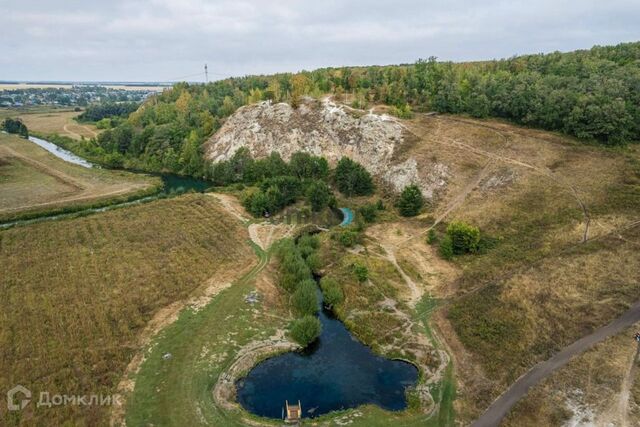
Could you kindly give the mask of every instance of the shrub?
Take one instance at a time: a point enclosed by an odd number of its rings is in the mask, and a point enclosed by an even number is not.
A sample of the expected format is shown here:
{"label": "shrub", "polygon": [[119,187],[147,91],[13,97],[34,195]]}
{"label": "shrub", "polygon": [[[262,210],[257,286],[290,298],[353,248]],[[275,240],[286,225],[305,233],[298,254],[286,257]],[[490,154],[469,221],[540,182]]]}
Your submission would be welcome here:
{"label": "shrub", "polygon": [[313,272],[317,272],[321,269],[322,265],[322,263],[320,257],[317,253],[313,252],[315,253],[310,254],[306,259],[306,263],[311,271]]}
{"label": "shrub", "polygon": [[245,193],[242,199],[242,203],[245,209],[251,214],[255,217],[259,217],[270,211],[270,206],[269,199],[263,191],[259,190],[254,191]]}
{"label": "shrub", "polygon": [[295,320],[291,323],[290,329],[292,338],[299,344],[304,347],[305,347],[315,340],[320,336],[322,328],[320,321],[314,316],[308,315]]}
{"label": "shrub", "polygon": [[317,290],[315,282],[311,279],[307,279],[300,282],[297,286],[295,291],[292,296],[292,304],[300,315],[310,315],[315,314],[318,310]]}
{"label": "shrub", "polygon": [[432,229],[429,229],[427,236],[427,240],[426,240],[429,245],[431,245],[437,242],[437,236],[435,231],[432,227]]}
{"label": "shrub", "polygon": [[324,304],[328,307],[332,308],[342,303],[344,299],[344,295],[341,287],[339,283],[335,279],[328,277],[323,277],[320,282],[320,286],[322,290],[324,299]]}
{"label": "shrub", "polygon": [[447,226],[447,234],[450,238],[453,252],[453,254],[457,255],[477,252],[480,241],[480,232],[478,228],[459,221],[454,221]]}
{"label": "shrub", "polygon": [[454,254],[452,240],[450,236],[449,235],[445,235],[441,242],[440,241],[439,252],[441,257],[447,260],[451,260],[453,258]]}
{"label": "shrub", "polygon": [[363,218],[365,222],[370,223],[375,221],[376,220],[377,212],[377,206],[374,204],[367,204],[357,209],[359,210],[358,211],[359,216]]}
{"label": "shrub", "polygon": [[360,235],[357,231],[347,229],[342,231],[336,232],[334,235],[337,240],[345,247],[352,247],[358,243],[360,239]]}
{"label": "shrub", "polygon": [[393,106],[390,109],[390,114],[403,119],[409,119],[413,117],[413,113],[411,107],[407,104],[403,104],[405,105]]}
{"label": "shrub", "polygon": [[417,185],[410,185],[405,187],[401,194],[397,204],[399,211],[402,216],[409,217],[415,216],[419,213],[422,208],[424,204],[423,197],[421,191]]}
{"label": "shrub", "polygon": [[361,264],[357,263],[356,262],[353,266],[353,271],[355,274],[359,282],[363,282],[367,280],[369,275],[367,267]]}

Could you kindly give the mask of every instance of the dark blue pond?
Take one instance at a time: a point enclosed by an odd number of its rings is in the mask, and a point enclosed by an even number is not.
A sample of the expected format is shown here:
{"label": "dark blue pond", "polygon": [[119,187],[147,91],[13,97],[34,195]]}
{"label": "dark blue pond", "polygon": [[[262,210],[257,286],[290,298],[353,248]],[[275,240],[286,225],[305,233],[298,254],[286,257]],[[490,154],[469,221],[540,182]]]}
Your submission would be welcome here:
{"label": "dark blue pond", "polygon": [[337,410],[351,408],[370,403],[388,410],[401,410],[407,407],[405,392],[407,387],[416,384],[419,375],[416,367],[406,362],[389,360],[375,354],[367,347],[352,337],[346,327],[327,310],[322,310],[319,314],[323,329],[318,341],[302,352],[291,352],[268,359],[260,363],[250,371],[247,377],[237,383],[237,397],[240,404],[251,413],[270,418],[282,418],[282,409],[286,400],[297,403],[300,399],[305,419]]}

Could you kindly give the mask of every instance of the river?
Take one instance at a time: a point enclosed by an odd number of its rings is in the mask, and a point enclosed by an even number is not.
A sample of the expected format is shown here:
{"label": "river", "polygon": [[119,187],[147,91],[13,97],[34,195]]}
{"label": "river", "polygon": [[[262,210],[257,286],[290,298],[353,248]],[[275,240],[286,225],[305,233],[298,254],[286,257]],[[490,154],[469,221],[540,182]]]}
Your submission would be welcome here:
{"label": "river", "polygon": [[[163,183],[163,187],[156,193],[152,195],[142,196],[140,198],[123,202],[119,202],[100,207],[84,208],[80,208],[71,212],[48,214],[34,218],[11,221],[0,223],[0,229],[7,228],[17,225],[53,220],[96,212],[100,212],[116,208],[133,205],[156,199],[171,194],[193,191],[202,192],[213,185],[206,181],[172,174],[160,173],[144,173],[147,175],[152,175],[160,177]],[[86,168],[99,167],[83,158],[46,140],[37,137],[29,136],[29,140],[61,159],[67,162],[75,164]],[[129,170],[128,172],[135,173],[143,173]]]}

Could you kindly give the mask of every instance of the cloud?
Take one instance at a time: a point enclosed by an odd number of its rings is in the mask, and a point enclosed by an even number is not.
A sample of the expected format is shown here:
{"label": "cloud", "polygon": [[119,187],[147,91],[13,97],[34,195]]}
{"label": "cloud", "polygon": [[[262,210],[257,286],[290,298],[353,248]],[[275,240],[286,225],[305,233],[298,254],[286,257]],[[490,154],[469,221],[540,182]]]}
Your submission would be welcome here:
{"label": "cloud", "polygon": [[72,0],[1,0],[3,12],[0,37],[9,54],[0,56],[0,79],[41,80],[136,80],[159,81],[200,72],[205,61],[212,73],[226,76],[301,70],[327,66],[404,63],[432,55],[445,59],[460,60],[489,59],[523,53],[584,48],[594,45],[640,40],[640,2],[633,0],[596,1],[592,0],[488,0],[481,2],[466,0],[398,0],[394,1],[334,0],[313,1],[293,0],[114,0],[107,2]]}

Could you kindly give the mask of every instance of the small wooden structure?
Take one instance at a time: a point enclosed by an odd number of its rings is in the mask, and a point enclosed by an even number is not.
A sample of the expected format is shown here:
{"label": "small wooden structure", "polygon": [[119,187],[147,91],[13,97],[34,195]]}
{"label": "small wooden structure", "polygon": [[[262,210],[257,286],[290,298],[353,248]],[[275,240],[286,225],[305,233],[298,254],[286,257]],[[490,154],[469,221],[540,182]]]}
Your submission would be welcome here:
{"label": "small wooden structure", "polygon": [[286,400],[286,413],[285,422],[289,424],[299,424],[302,416],[302,410],[300,400],[297,405],[290,405]]}

